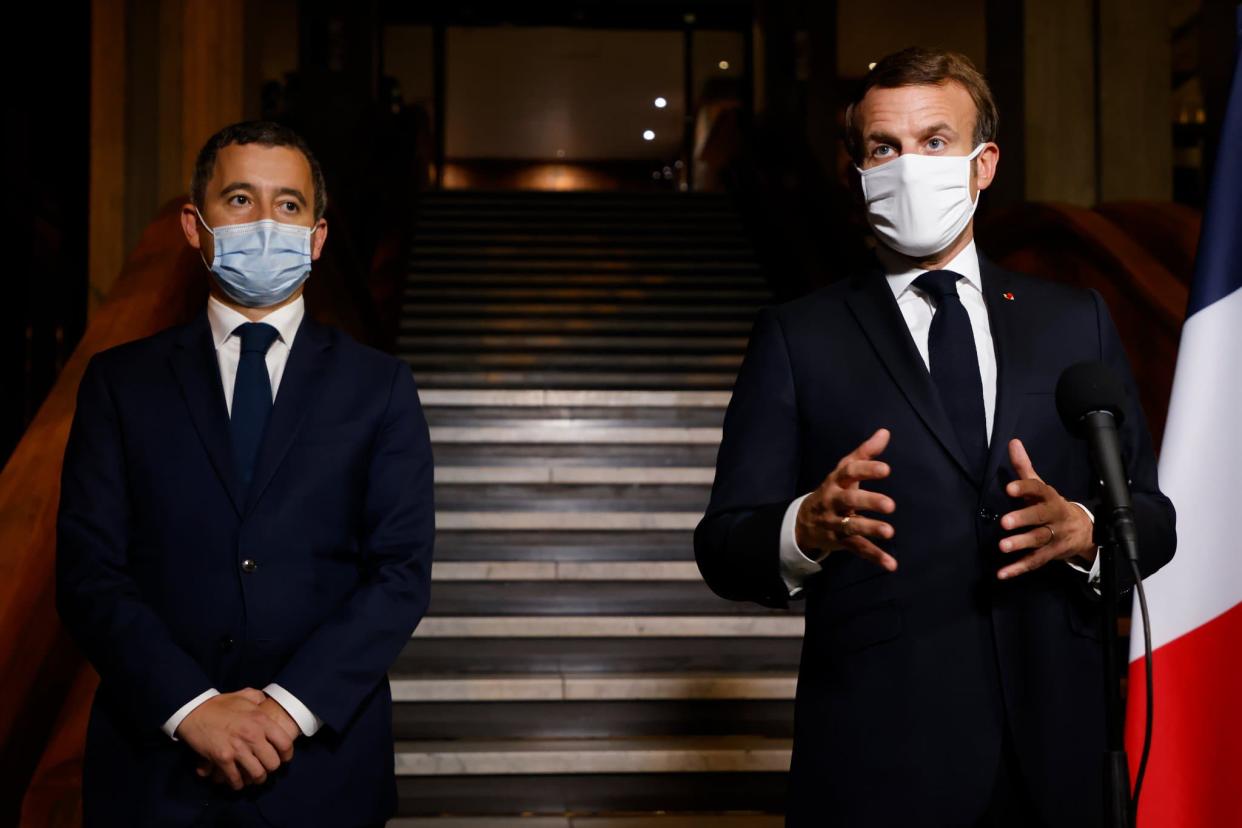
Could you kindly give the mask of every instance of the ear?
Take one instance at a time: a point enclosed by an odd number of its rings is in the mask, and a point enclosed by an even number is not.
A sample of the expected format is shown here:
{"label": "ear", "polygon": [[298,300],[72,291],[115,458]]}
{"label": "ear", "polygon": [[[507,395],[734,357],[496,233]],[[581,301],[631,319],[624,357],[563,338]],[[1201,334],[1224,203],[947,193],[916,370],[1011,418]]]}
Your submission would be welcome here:
{"label": "ear", "polygon": [[977,190],[981,191],[987,189],[995,178],[1000,154],[999,146],[994,143],[987,143],[974,161],[975,169],[975,181]]}
{"label": "ear", "polygon": [[184,234],[191,247],[198,250],[202,250],[198,215],[193,204],[187,203],[182,206],[179,217],[181,226]]}
{"label": "ear", "polygon": [[328,234],[328,225],[326,219],[320,218],[314,226],[312,238],[312,261],[316,261],[319,259]]}

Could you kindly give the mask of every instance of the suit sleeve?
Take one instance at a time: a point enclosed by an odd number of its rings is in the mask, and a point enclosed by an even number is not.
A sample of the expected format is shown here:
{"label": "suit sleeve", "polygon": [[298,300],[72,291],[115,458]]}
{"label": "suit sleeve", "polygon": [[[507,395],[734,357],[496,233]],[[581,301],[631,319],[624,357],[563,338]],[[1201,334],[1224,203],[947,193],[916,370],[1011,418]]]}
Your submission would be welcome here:
{"label": "suit sleeve", "polygon": [[785,337],[775,310],[765,309],[758,315],[725,417],[723,435],[709,507],[695,532],[695,553],[700,572],[713,591],[726,599],[755,602],[768,607],[787,607],[789,592],[780,572],[780,542],[782,523],[788,506],[801,492],[796,491],[799,466],[799,429],[793,377]]}
{"label": "suit sleeve", "polygon": [[428,607],[434,531],[433,464],[428,430],[411,373],[406,365],[395,365],[388,404],[372,451],[364,503],[362,549],[367,570],[363,581],[348,600],[311,633],[272,682],[291,693],[330,728],[338,733],[346,728],[353,715],[383,679]]}
{"label": "suit sleeve", "polygon": [[63,624],[100,675],[102,683],[120,703],[127,705],[133,721],[155,731],[187,701],[211,689],[213,684],[199,664],[176,643],[160,617],[143,599],[128,566],[131,516],[121,430],[116,406],[99,358],[92,358],[82,377],[63,465],[57,526],[56,605]]}
{"label": "suit sleeve", "polygon": [[[1148,427],[1139,400],[1137,388],[1119,335],[1101,296],[1092,289],[1097,316],[1100,339],[1100,358],[1122,381],[1127,393],[1128,410],[1120,429],[1123,457],[1129,478],[1134,512],[1139,534],[1139,567],[1143,578],[1148,578],[1171,560],[1176,547],[1175,512],[1172,502],[1159,490],[1156,460]],[[1123,591],[1133,587],[1133,577],[1128,566],[1117,566],[1118,584]],[[1098,496],[1086,504],[1096,516],[1099,527],[1104,507]]]}

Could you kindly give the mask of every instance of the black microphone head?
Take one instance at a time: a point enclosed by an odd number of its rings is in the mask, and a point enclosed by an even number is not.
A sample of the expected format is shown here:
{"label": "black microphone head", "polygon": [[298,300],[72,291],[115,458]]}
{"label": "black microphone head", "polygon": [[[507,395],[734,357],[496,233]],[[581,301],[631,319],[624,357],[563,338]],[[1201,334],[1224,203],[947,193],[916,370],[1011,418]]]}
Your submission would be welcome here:
{"label": "black microphone head", "polygon": [[1124,417],[1125,390],[1121,382],[1107,366],[1097,361],[1088,361],[1076,364],[1068,368],[1061,374],[1056,387],[1056,406],[1061,419],[1071,433],[1080,434],[1083,417],[1094,411],[1106,411],[1112,414],[1119,426]]}

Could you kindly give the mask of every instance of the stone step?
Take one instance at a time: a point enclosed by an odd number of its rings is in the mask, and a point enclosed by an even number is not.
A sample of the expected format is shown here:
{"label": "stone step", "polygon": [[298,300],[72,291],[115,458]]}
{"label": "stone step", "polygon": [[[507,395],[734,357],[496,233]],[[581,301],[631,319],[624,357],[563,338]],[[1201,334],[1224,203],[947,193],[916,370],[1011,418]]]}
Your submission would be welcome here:
{"label": "stone step", "polygon": [[581,407],[664,408],[694,407],[723,409],[728,405],[730,393],[691,391],[573,390],[546,390],[542,389],[485,391],[470,389],[437,389],[419,393],[423,408],[478,406],[501,407]]}
{"label": "stone step", "polygon": [[436,515],[448,515],[460,512],[485,510],[501,514],[533,512],[558,513],[584,512],[599,513],[637,513],[653,511],[703,513],[709,503],[710,487],[706,485],[562,484],[529,485],[504,483],[484,486],[475,485],[437,484],[435,488]]}
{"label": "stone step", "polygon": [[669,288],[655,289],[631,286],[619,287],[570,287],[446,286],[430,287],[419,285],[405,288],[403,298],[411,302],[555,302],[559,303],[604,302],[650,304],[655,302],[694,305],[709,303],[744,302],[758,304],[771,299],[771,294],[763,288],[727,288],[703,289]]}
{"label": "stone step", "polygon": [[753,252],[747,246],[714,244],[705,246],[652,246],[647,244],[623,245],[615,242],[596,244],[550,244],[546,243],[517,245],[511,244],[445,243],[430,243],[425,239],[418,239],[412,249],[410,260],[416,262],[428,262],[439,259],[459,260],[466,259],[476,260],[497,259],[520,261],[531,259],[563,260],[570,259],[589,261],[597,259],[639,262],[656,261],[680,262],[686,260],[738,260],[753,261]]}
{"label": "stone step", "polygon": [[579,701],[724,700],[793,700],[796,691],[797,673],[776,674],[772,673],[591,674],[575,673],[549,674],[390,677],[392,697],[395,703],[460,702]]}
{"label": "stone step", "polygon": [[441,582],[436,584],[430,599],[429,617],[519,617],[523,618],[581,616],[675,617],[680,616],[795,616],[803,612],[801,603],[789,610],[767,608],[754,603],[728,601],[716,595],[701,581],[501,581]]}
{"label": "stone step", "polygon": [[694,562],[662,561],[614,561],[592,562],[556,561],[435,561],[432,570],[432,580],[437,582],[460,581],[466,582],[489,581],[513,582],[520,581],[591,581],[606,582],[629,581],[682,581],[697,582],[702,579],[697,566]]}
{"label": "stone step", "polygon": [[442,532],[437,535],[435,554],[437,562],[517,561],[522,562],[556,561],[577,562],[693,561],[693,532],[688,530],[655,532],[566,531],[553,533],[502,531]]}
{"label": "stone step", "polygon": [[641,247],[652,249],[667,247],[684,248],[697,247],[707,249],[736,249],[750,253],[754,250],[748,240],[727,232],[711,231],[673,235],[645,233],[602,233],[586,232],[568,233],[551,227],[549,232],[508,232],[486,229],[474,232],[418,232],[413,243],[420,248],[432,248],[469,245],[476,247],[511,247],[517,249],[526,249],[531,246],[562,246],[573,247],[610,246]]}
{"label": "stone step", "polygon": [[432,445],[452,443],[483,444],[543,444],[547,443],[568,444],[719,444],[722,436],[721,428],[691,427],[680,428],[664,427],[639,427],[595,426],[584,420],[572,420],[560,425],[518,424],[504,427],[469,427],[437,426],[430,429]]}
{"label": "stone step", "polygon": [[707,466],[715,462],[718,448],[717,444],[708,442],[700,444],[673,444],[535,443],[513,444],[491,443],[440,443],[435,448],[436,464],[446,466],[487,464],[498,466],[534,466],[553,465],[602,466],[610,464],[618,466]]}
{"label": "stone step", "polygon": [[624,368],[634,371],[665,372],[672,370],[696,371],[711,370],[738,370],[742,360],[742,352],[732,354],[650,353],[631,354],[619,353],[582,353],[547,351],[509,351],[500,350],[485,352],[402,352],[398,354],[417,374],[422,367],[437,370],[480,370],[524,368],[551,370],[560,368],[583,370],[609,370]]}
{"label": "stone step", "polygon": [[754,737],[684,737],[643,739],[529,740],[502,742],[463,741],[419,742],[398,741],[395,752],[395,768],[397,776],[519,775],[685,773],[787,773],[792,746],[789,740]]}
{"label": "stone step", "polygon": [[513,530],[551,532],[577,530],[605,530],[621,532],[663,531],[670,530],[693,530],[701,518],[703,512],[658,512],[654,511],[628,512],[615,511],[607,512],[578,511],[562,512],[532,511],[438,511],[436,515],[437,531]]}
{"label": "stone step", "polygon": [[692,313],[683,305],[662,303],[630,304],[607,302],[524,302],[504,303],[463,301],[459,302],[434,300],[415,303],[407,302],[403,305],[403,314],[411,323],[423,316],[442,318],[448,316],[462,316],[473,318],[496,316],[511,317],[553,317],[587,319],[595,317],[644,319],[654,317],[674,317],[687,320],[728,318],[751,320],[757,311],[753,303],[726,303],[695,306]]}
{"label": "stone step", "polygon": [[790,613],[782,615],[686,615],[650,616],[618,615],[506,616],[424,617],[411,637],[468,639],[475,638],[720,638],[801,638],[804,628],[804,618],[799,614]]}
{"label": "stone step", "polygon": [[621,319],[605,317],[582,319],[553,315],[539,317],[511,318],[448,318],[422,317],[401,319],[400,331],[408,335],[438,332],[461,333],[485,332],[489,333],[590,334],[621,333],[637,337],[648,335],[674,334],[681,335],[746,335],[752,326],[749,320],[643,319]]}
{"label": "stone step", "polygon": [[706,352],[737,355],[744,351],[748,340],[742,337],[664,337],[541,335],[409,336],[398,337],[397,353],[407,358],[418,353],[441,353],[446,351],[456,353],[484,351],[529,352],[547,352],[598,353],[610,356],[615,353],[637,353],[654,352],[662,354],[673,354]]}
{"label": "stone step", "polygon": [[[789,674],[798,671],[802,644],[800,627],[796,633],[785,637],[601,636],[552,637],[440,637],[417,634],[406,643],[389,673],[394,676],[433,675],[473,675],[561,673],[584,673],[595,674],[626,673],[743,672]],[[766,620],[770,617],[742,619],[713,619],[714,623],[733,623],[738,620]]]}
{"label": "stone step", "polygon": [[670,485],[710,485],[714,479],[714,469],[710,467],[608,467],[539,465],[525,466],[450,466],[438,465],[435,470],[436,484],[470,485],[521,484],[537,485],[544,484],[627,484],[643,486]]}
{"label": "stone step", "polygon": [[467,406],[463,407],[424,407],[430,426],[477,427],[510,427],[523,426],[560,427],[566,424],[599,428],[629,428],[644,427],[655,428],[720,427],[725,413],[719,408],[693,407],[575,407]]}
{"label": "stone step", "polygon": [[756,263],[748,258],[726,259],[655,260],[601,259],[591,256],[581,256],[562,259],[546,258],[503,258],[481,257],[442,259],[410,259],[414,278],[422,269],[442,273],[519,273],[528,272],[585,273],[686,274],[760,274],[760,269]]}
{"label": "stone step", "polygon": [[637,287],[655,291],[667,289],[693,289],[708,285],[724,288],[750,288],[767,292],[767,283],[759,274],[716,274],[704,272],[693,272],[673,274],[617,273],[535,273],[438,272],[421,267],[419,273],[407,275],[407,285],[421,287],[443,286],[450,287],[534,287],[538,286],[557,287],[577,286],[586,287]]}

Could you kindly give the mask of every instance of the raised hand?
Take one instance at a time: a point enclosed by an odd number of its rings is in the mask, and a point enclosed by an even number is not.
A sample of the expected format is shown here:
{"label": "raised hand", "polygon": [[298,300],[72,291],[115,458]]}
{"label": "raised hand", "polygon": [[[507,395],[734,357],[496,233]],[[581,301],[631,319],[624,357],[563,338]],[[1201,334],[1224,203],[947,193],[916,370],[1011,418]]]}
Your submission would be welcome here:
{"label": "raised hand", "polygon": [[205,701],[189,714],[177,728],[176,734],[206,761],[200,768],[199,775],[204,775],[208,763],[218,771],[222,779],[235,790],[240,790],[247,784],[262,784],[270,773],[292,759],[294,736],[271,715],[260,708],[268,697],[258,689],[247,688],[233,693],[221,694]]}
{"label": "raised hand", "polygon": [[1036,550],[998,571],[997,578],[1006,579],[1035,570],[1052,560],[1075,559],[1088,565],[1094,560],[1096,549],[1093,539],[1093,523],[1082,508],[1067,500],[1038,476],[1021,441],[1013,438],[1009,444],[1010,461],[1019,478],[1007,484],[1006,495],[1027,501],[1025,507],[1005,514],[1001,519],[1002,529],[1013,530],[1026,527],[1027,531],[1002,539],[998,545],[1002,553],[1010,554],[1028,549]]}
{"label": "raised hand", "polygon": [[886,478],[891,473],[888,464],[875,459],[888,445],[891,433],[886,429],[879,429],[837,464],[818,489],[803,500],[796,519],[795,536],[800,549],[818,551],[817,559],[831,551],[844,550],[877,564],[890,572],[897,569],[897,561],[867,538],[890,539],[896,534],[890,523],[858,515],[863,511],[890,515],[896,509],[892,498],[860,488],[860,482]]}

